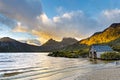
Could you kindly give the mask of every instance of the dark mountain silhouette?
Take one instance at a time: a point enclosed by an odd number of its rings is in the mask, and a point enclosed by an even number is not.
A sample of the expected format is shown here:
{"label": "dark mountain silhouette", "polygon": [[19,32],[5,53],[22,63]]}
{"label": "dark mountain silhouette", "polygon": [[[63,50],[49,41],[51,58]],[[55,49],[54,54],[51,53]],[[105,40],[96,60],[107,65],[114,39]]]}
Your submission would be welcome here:
{"label": "dark mountain silhouette", "polygon": [[24,43],[22,43],[13,39],[12,39],[8,37],[3,37],[5,38],[1,38],[0,41],[0,52],[25,52],[38,51],[40,50],[40,47],[35,46]]}
{"label": "dark mountain silhouette", "polygon": [[60,49],[69,45],[71,45],[78,42],[76,39],[72,38],[62,38],[64,39],[60,42],[53,40],[54,39],[49,39],[46,43],[41,46],[43,48],[41,49],[46,49],[47,51],[51,51]]}
{"label": "dark mountain silhouette", "polygon": [[77,42],[78,41],[72,38],[65,38],[60,42],[58,42],[52,39],[48,40],[46,43],[41,46],[30,45],[30,44],[20,42],[16,40],[12,39],[8,37],[3,37],[5,38],[1,38],[0,41],[0,52],[37,52],[46,51],[44,52],[49,51],[51,51],[61,49],[61,48],[69,45]]}

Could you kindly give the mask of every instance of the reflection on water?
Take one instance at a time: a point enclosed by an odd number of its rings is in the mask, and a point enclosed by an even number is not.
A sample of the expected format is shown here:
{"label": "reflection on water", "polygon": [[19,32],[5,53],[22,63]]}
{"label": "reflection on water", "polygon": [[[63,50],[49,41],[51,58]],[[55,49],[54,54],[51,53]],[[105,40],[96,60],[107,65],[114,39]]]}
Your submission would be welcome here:
{"label": "reflection on water", "polygon": [[[19,80],[73,80],[73,78],[77,75],[84,75],[84,74],[93,70],[105,68],[116,65],[116,61],[108,62],[107,63],[99,60],[87,59],[80,58],[74,59],[55,57],[50,57],[46,55],[49,53],[1,53],[0,56],[0,80],[2,79]],[[118,66],[118,63],[117,64]]]}
{"label": "reflection on water", "polygon": [[90,58],[89,61],[91,61],[92,64],[98,64],[98,60],[96,59],[94,59]]}

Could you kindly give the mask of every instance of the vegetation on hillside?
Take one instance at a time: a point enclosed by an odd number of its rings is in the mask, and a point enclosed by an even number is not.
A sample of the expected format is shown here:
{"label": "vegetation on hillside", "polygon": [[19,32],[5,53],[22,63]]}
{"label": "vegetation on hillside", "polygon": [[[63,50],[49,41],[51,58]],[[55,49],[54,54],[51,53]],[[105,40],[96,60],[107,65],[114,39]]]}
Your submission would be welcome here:
{"label": "vegetation on hillside", "polygon": [[119,23],[115,23],[113,24],[108,28],[106,29],[102,32],[98,32],[93,35],[90,37],[86,39],[80,41],[80,44],[85,44],[90,45],[94,44],[107,43],[112,41],[118,38],[120,38],[120,24]]}
{"label": "vegetation on hillside", "polygon": [[116,51],[120,51],[120,38],[117,39],[112,41],[107,44],[109,45]]}
{"label": "vegetation on hillside", "polygon": [[107,52],[101,55],[101,59],[106,60],[119,60],[120,58],[120,53],[116,52]]}

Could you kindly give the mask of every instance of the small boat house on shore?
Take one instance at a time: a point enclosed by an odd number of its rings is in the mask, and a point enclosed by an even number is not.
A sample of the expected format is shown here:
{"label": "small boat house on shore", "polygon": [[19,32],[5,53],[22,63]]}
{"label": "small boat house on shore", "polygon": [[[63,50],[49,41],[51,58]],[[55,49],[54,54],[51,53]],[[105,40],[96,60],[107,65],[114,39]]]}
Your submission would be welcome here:
{"label": "small boat house on shore", "polygon": [[106,52],[113,52],[113,50],[110,46],[106,45],[92,45],[89,52],[89,57],[92,58],[97,59],[95,58],[100,58],[101,54],[105,53]]}

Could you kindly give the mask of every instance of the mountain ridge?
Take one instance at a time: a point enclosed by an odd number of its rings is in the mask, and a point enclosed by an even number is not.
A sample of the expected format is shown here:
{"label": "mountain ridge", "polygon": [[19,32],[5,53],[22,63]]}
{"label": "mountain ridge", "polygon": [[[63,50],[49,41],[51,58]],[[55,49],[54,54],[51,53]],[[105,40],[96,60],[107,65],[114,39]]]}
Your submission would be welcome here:
{"label": "mountain ridge", "polygon": [[4,37],[0,39],[0,52],[33,52],[31,51],[35,52],[40,50],[40,47],[39,47],[25,43],[22,43],[18,41],[8,37]]}
{"label": "mountain ridge", "polygon": [[72,38],[68,37],[70,38],[63,38],[62,41],[56,41],[52,39],[49,39],[47,42],[42,45],[42,48],[46,48],[51,51],[52,50],[58,50],[62,48],[73,44],[78,42],[76,39]]}
{"label": "mountain ridge", "polygon": [[111,42],[111,41],[116,39],[119,38],[120,38],[120,23],[113,23],[112,25],[101,32],[97,32],[93,34],[93,35],[88,38],[84,39],[78,42],[81,44],[91,45],[96,44],[106,43]]}

